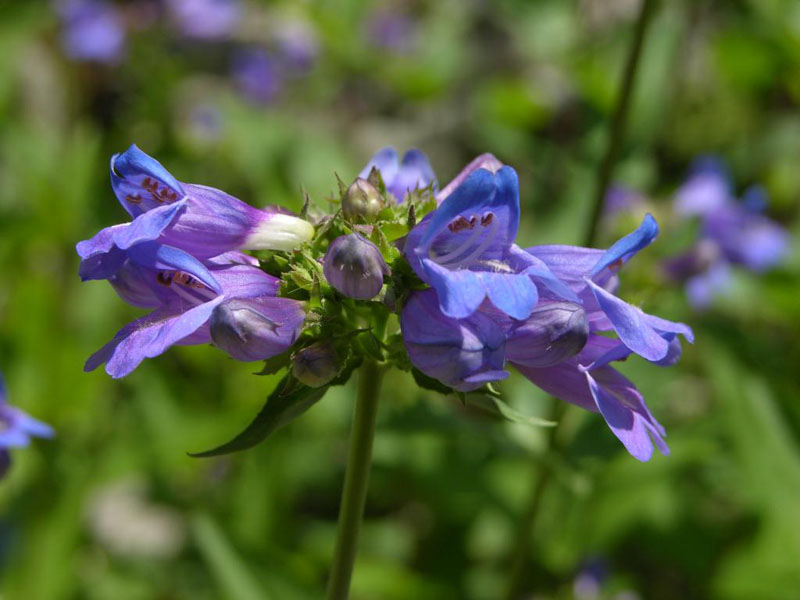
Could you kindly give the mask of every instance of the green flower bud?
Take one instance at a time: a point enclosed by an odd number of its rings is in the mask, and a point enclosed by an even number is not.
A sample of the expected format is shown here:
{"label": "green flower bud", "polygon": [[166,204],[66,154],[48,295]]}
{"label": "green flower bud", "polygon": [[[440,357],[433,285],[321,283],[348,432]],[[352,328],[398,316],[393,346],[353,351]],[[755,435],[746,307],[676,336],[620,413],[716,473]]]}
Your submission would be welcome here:
{"label": "green flower bud", "polygon": [[320,387],[328,383],[338,374],[340,367],[339,357],[334,347],[329,341],[317,342],[298,351],[292,356],[292,374],[300,382],[311,387]]}
{"label": "green flower bud", "polygon": [[374,220],[385,206],[385,201],[376,187],[363,178],[357,178],[354,182],[347,190],[342,201],[342,210],[345,216],[350,219],[361,217],[368,222]]}

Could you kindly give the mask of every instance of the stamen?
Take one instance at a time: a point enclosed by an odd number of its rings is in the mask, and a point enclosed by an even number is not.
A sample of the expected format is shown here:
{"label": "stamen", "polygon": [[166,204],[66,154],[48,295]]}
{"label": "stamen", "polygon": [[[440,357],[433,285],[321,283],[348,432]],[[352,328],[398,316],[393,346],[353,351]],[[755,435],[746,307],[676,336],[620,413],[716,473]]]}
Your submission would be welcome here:
{"label": "stamen", "polygon": [[[432,249],[429,256],[439,264],[455,268],[469,263],[481,255],[492,242],[499,230],[499,223],[493,219],[493,213],[490,212],[481,216],[480,223],[482,227],[489,227],[488,231],[478,228],[474,228],[474,224],[477,223],[477,217],[473,215],[468,222],[463,216],[450,224],[459,229],[463,229],[465,225],[459,225],[463,222],[474,231],[456,249],[435,257]],[[473,250],[469,250],[483,233],[485,238]],[[469,253],[462,258],[458,257],[466,252]],[[454,231],[452,227],[448,226],[449,230]]]}

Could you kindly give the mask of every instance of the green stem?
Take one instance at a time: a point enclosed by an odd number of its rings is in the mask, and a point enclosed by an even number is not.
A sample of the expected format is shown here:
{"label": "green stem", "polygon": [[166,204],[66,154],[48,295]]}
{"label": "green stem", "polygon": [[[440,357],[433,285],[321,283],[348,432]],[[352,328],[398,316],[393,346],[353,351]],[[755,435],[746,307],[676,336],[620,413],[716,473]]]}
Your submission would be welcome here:
{"label": "green stem", "polygon": [[[606,192],[610,181],[624,134],[630,107],[630,101],[645,37],[654,10],[655,0],[643,0],[636,23],[633,37],[627,58],[610,127],[610,133],[604,157],[599,167],[591,214],[583,242],[585,246],[593,246],[596,242],[598,227],[604,204]],[[529,549],[530,537],[535,525],[545,491],[553,475],[546,463],[541,466],[534,464],[531,487],[526,508],[521,520],[513,550],[506,599],[517,600],[521,597],[526,580],[526,568],[529,562]],[[566,403],[553,399],[553,411],[557,424],[550,429],[546,441],[547,451],[558,452],[563,441],[559,435],[567,410]]]}
{"label": "green stem", "polygon": [[357,551],[357,544],[365,505],[381,380],[383,375],[383,368],[373,361],[367,359],[361,368],[359,375],[357,396],[348,457],[338,523],[338,533],[326,596],[327,600],[344,600],[348,597],[351,578]]}
{"label": "green stem", "polygon": [[621,143],[624,136],[631,99],[644,40],[653,12],[655,0],[643,0],[634,31],[634,35],[627,58],[610,127],[610,131],[605,154],[598,170],[597,179],[591,215],[585,235],[585,243],[588,247],[595,242],[599,221],[602,214],[606,192],[611,179]]}

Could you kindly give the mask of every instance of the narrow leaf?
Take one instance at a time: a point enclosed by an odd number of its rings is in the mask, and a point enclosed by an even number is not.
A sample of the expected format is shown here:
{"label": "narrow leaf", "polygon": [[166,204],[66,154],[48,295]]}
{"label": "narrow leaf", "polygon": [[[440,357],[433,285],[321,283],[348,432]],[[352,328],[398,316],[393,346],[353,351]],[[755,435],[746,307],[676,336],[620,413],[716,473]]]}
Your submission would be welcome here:
{"label": "narrow leaf", "polygon": [[525,415],[516,410],[500,399],[496,397],[481,393],[477,394],[466,394],[466,404],[470,404],[502,418],[510,422],[537,427],[552,427],[557,423],[538,417]]}
{"label": "narrow leaf", "polygon": [[317,388],[311,388],[300,383],[289,374],[281,380],[276,388],[268,398],[263,408],[247,428],[230,441],[215,448],[207,451],[196,453],[188,453],[194,457],[211,457],[235,452],[250,448],[260,443],[277,430],[302,414],[322,398],[329,386],[324,386]]}

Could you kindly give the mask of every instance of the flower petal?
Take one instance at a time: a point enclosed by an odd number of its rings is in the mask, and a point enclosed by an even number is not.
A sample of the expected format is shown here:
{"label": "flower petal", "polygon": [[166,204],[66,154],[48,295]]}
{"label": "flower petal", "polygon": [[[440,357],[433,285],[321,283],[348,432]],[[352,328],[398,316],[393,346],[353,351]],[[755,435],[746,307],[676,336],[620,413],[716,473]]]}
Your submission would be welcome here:
{"label": "flower petal", "polygon": [[128,250],[128,257],[134,264],[156,270],[175,270],[190,274],[217,293],[221,293],[222,289],[210,271],[198,260],[183,250],[154,242],[146,242],[136,245]]}

